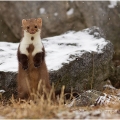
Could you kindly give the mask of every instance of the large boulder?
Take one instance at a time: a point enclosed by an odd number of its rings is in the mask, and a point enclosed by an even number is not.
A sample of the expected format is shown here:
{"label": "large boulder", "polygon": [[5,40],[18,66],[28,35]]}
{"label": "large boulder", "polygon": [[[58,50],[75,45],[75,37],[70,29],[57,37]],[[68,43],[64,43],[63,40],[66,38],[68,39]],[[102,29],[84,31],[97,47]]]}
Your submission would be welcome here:
{"label": "large boulder", "polygon": [[[111,42],[105,39],[103,34],[101,30],[97,27],[93,26],[95,27],[90,28],[77,32],[73,31],[69,31],[59,36],[58,36],[47,38],[42,39],[44,45],[46,50],[46,61],[50,75],[51,84],[53,81],[57,90],[61,89],[62,85],[65,85],[66,89],[68,90],[72,88],[78,91],[92,89],[100,90],[102,89],[106,79],[108,79],[114,72],[112,69],[113,65],[111,59],[112,61],[113,53],[113,46]],[[0,89],[4,89],[4,90],[9,92],[10,94],[10,88],[12,89],[12,93],[16,88],[16,77],[18,66],[16,53],[18,45],[18,43],[13,43],[1,42],[0,45],[0,77]]]}
{"label": "large boulder", "polygon": [[[40,17],[43,19],[43,25],[42,36],[45,37],[57,35],[61,34],[69,30],[73,30],[77,31],[93,26],[97,26],[101,28],[104,32],[107,38],[108,39],[112,41],[112,42],[115,46],[115,49],[118,56],[119,54],[119,33],[120,29],[119,18],[119,12],[120,2],[114,6],[111,7],[109,1],[53,1],[21,1],[17,2],[13,1],[1,1],[0,4],[0,16],[2,20],[3,18],[3,24],[1,28],[0,26],[0,41],[9,41],[14,42],[19,41],[22,35],[21,28],[21,21],[23,18]],[[3,32],[3,28],[8,28],[10,29],[5,29]],[[5,39],[1,36],[7,36]]]}
{"label": "large boulder", "polygon": [[84,52],[80,56],[76,54],[68,56],[73,59],[73,60],[68,63],[69,64],[65,63],[64,62],[64,66],[60,68],[60,69],[56,71],[52,71],[50,75],[51,80],[57,85],[56,88],[59,89],[63,86],[61,85],[66,85],[66,89],[70,89],[73,88],[79,91],[81,90],[90,89],[102,90],[102,88],[106,81],[111,75],[112,74],[113,76],[114,71],[112,68],[114,67],[111,60],[113,55],[113,45],[109,42],[103,47],[102,52],[103,53],[94,52],[82,51],[80,52]]}
{"label": "large boulder", "polygon": [[[43,19],[43,37],[51,36],[60,34],[65,32],[69,30],[77,30],[77,31],[82,29],[88,27],[95,25],[99,26],[102,25],[105,20],[107,16],[108,11],[105,9],[109,8],[106,6],[110,3],[108,2],[88,2],[72,1],[74,2],[66,1],[58,1],[54,2],[50,1],[37,1],[32,2],[32,1],[15,2],[10,1],[8,2],[4,1],[6,2],[0,2],[0,12],[1,16],[7,25],[11,30],[14,34],[16,38],[20,39],[22,35],[21,34],[21,21],[23,18],[40,17]],[[103,18],[103,13],[106,16],[104,17]],[[88,8],[93,8],[88,10]],[[103,9],[98,9],[98,8],[102,8]],[[11,41],[14,41],[12,38]],[[9,12],[8,10],[9,7]]]}

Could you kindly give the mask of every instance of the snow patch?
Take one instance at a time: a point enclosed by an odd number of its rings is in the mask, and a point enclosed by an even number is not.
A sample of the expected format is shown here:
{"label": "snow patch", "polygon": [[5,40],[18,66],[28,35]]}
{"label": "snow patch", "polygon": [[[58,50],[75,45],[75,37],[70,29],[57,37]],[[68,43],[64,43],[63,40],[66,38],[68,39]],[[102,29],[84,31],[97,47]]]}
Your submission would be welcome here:
{"label": "snow patch", "polygon": [[120,98],[114,95],[110,95],[105,93],[102,93],[104,94],[100,96],[96,99],[96,103],[94,104],[99,105],[105,105],[114,104],[118,102],[120,102]]}
{"label": "snow patch", "polygon": [[66,14],[69,16],[73,14],[74,13],[74,9],[72,8],[69,10],[68,10]]}
{"label": "snow patch", "polygon": [[115,8],[113,7],[117,6],[117,1],[119,0],[113,0],[115,1],[112,0],[108,0],[110,1],[110,5],[108,5],[108,8]]}
{"label": "snow patch", "polygon": [[46,13],[45,8],[41,8],[39,9],[40,13],[41,14],[45,14]]}
{"label": "snow patch", "polygon": [[15,71],[16,73],[18,65],[17,58],[17,49],[19,44],[18,43],[14,43],[0,42],[0,71]]}
{"label": "snow patch", "polygon": [[75,0],[70,0],[68,1],[73,2]]}
{"label": "snow patch", "polygon": [[56,12],[55,11],[54,16],[58,16],[58,13]]}
{"label": "snow patch", "polygon": [[116,88],[111,85],[104,85],[103,88],[107,88],[114,89],[115,91]]}
{"label": "snow patch", "polygon": [[[46,53],[46,63],[49,71],[53,70],[57,70],[59,69],[65,64],[69,63],[71,61],[75,60],[77,56],[78,57],[80,57],[83,53],[87,52],[86,51],[91,53],[92,52],[102,53],[103,52],[102,50],[104,47],[108,42],[103,38],[97,38],[93,36],[95,35],[88,35],[90,34],[86,31],[81,31],[77,32],[73,31],[70,31],[66,33],[58,36],[42,39],[42,41],[45,47]],[[15,72],[18,70],[17,53],[18,43],[14,43],[0,42],[0,71],[11,71]],[[72,55],[76,57],[71,57]]]}
{"label": "snow patch", "polygon": [[4,93],[6,91],[4,90],[0,90],[0,93]]}

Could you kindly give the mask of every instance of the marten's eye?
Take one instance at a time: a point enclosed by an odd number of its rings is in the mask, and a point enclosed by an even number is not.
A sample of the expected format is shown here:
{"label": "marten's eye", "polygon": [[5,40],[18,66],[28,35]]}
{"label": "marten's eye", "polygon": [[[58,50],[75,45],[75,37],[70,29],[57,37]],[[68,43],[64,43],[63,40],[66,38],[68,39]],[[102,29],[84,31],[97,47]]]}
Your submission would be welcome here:
{"label": "marten's eye", "polygon": [[27,26],[27,30],[28,29],[31,27]]}
{"label": "marten's eye", "polygon": [[37,28],[36,24],[35,27],[36,28]]}

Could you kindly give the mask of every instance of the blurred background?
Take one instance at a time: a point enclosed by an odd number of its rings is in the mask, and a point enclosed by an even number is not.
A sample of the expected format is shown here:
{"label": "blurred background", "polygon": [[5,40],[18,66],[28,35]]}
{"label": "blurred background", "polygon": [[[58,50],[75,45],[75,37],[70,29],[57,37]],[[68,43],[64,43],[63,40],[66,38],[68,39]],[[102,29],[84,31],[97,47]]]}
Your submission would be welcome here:
{"label": "blurred background", "polygon": [[70,30],[73,30],[78,31],[92,26],[96,26],[100,27],[103,31],[106,37],[106,39],[111,41],[114,45],[115,50],[115,54],[114,58],[116,59],[120,59],[120,2],[118,1],[76,1],[70,0],[72,1],[19,1],[21,2],[13,1],[3,1],[5,2],[0,1],[0,41],[15,42],[19,42],[22,36],[21,27],[21,20],[23,19],[36,18],[41,17],[43,20],[42,34],[42,38],[58,35],[59,35]]}

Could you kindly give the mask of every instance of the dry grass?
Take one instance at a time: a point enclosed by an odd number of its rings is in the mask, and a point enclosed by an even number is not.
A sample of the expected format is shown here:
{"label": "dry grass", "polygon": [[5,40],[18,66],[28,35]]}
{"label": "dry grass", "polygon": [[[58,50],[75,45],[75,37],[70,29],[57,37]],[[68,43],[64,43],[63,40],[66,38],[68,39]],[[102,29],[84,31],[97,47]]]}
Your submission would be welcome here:
{"label": "dry grass", "polygon": [[[38,98],[35,100],[31,100],[27,101],[23,100],[16,100],[12,97],[10,100],[10,103],[8,103],[5,105],[3,105],[2,101],[0,104],[0,115],[6,117],[4,118],[15,119],[45,119],[43,118],[49,119],[66,118],[76,118],[76,115],[81,114],[79,116],[79,117],[84,116],[84,118],[88,116],[93,116],[93,118],[96,117],[93,113],[96,111],[106,112],[106,116],[110,111],[111,118],[115,113],[114,112],[115,110],[119,110],[120,106],[120,102],[113,105],[103,106],[95,106],[77,107],[76,106],[69,108],[67,107],[63,104],[62,97],[61,100],[57,102],[53,102],[52,100],[44,99],[44,97]],[[77,111],[77,114],[75,114],[74,110],[75,111]],[[91,114],[89,114],[85,112],[89,112]],[[96,116],[99,118],[102,116]]]}
{"label": "dry grass", "polygon": [[0,109],[0,113],[1,115],[6,117],[7,118],[27,118],[32,119],[30,118],[34,119],[32,118],[36,119],[41,118],[58,118],[56,117],[56,113],[57,113],[62,110],[65,109],[64,106],[61,105],[61,106],[54,104],[48,103],[48,101],[41,99],[40,99],[38,103],[38,100],[35,104],[35,102],[31,100],[32,101],[22,101],[22,104],[20,101],[16,101],[12,100],[11,102],[13,103],[4,106],[0,105],[1,106]]}
{"label": "dry grass", "polygon": [[20,100],[20,99],[18,100],[14,99],[13,95],[10,100],[4,105],[2,101],[1,100],[0,107],[0,115],[5,116],[5,118],[15,118],[13,119],[20,118],[27,118],[31,119],[35,118],[33,119],[44,118],[57,118],[56,114],[67,109],[64,104],[64,97],[63,99],[64,91],[64,86],[62,89],[61,95],[58,100],[53,100],[51,96],[53,91],[52,90],[49,94],[44,91],[45,94],[40,95],[39,93],[35,94],[32,94],[32,100]]}
{"label": "dry grass", "polygon": [[[75,118],[77,117],[79,113],[79,118],[83,117],[84,118],[87,116],[85,115],[92,116],[93,116],[94,119],[95,114],[93,114],[94,112],[98,110],[102,112],[105,112],[109,110],[113,115],[111,114],[111,118],[115,114],[113,111],[117,110],[116,111],[120,109],[120,101],[117,99],[114,100],[114,98],[110,103],[106,105],[96,106],[76,107],[78,106],[66,107],[66,105],[64,103],[64,86],[63,86],[61,94],[59,98],[60,99],[53,100],[51,96],[52,96],[52,92],[54,92],[54,88],[51,90],[49,94],[43,89],[45,94],[39,94],[39,92],[36,94],[31,93],[32,97],[32,100],[23,100],[19,99],[19,100],[16,99],[12,96],[10,100],[5,104],[1,100],[0,105],[0,116],[4,116],[5,118],[14,119],[45,119],[43,118],[47,119],[68,118]],[[98,118],[102,116],[101,114],[101,116],[97,116]],[[86,113],[89,112],[90,114]],[[77,113],[74,112],[77,111]],[[46,95],[46,99],[45,97]],[[69,104],[69,101],[68,102]]]}

